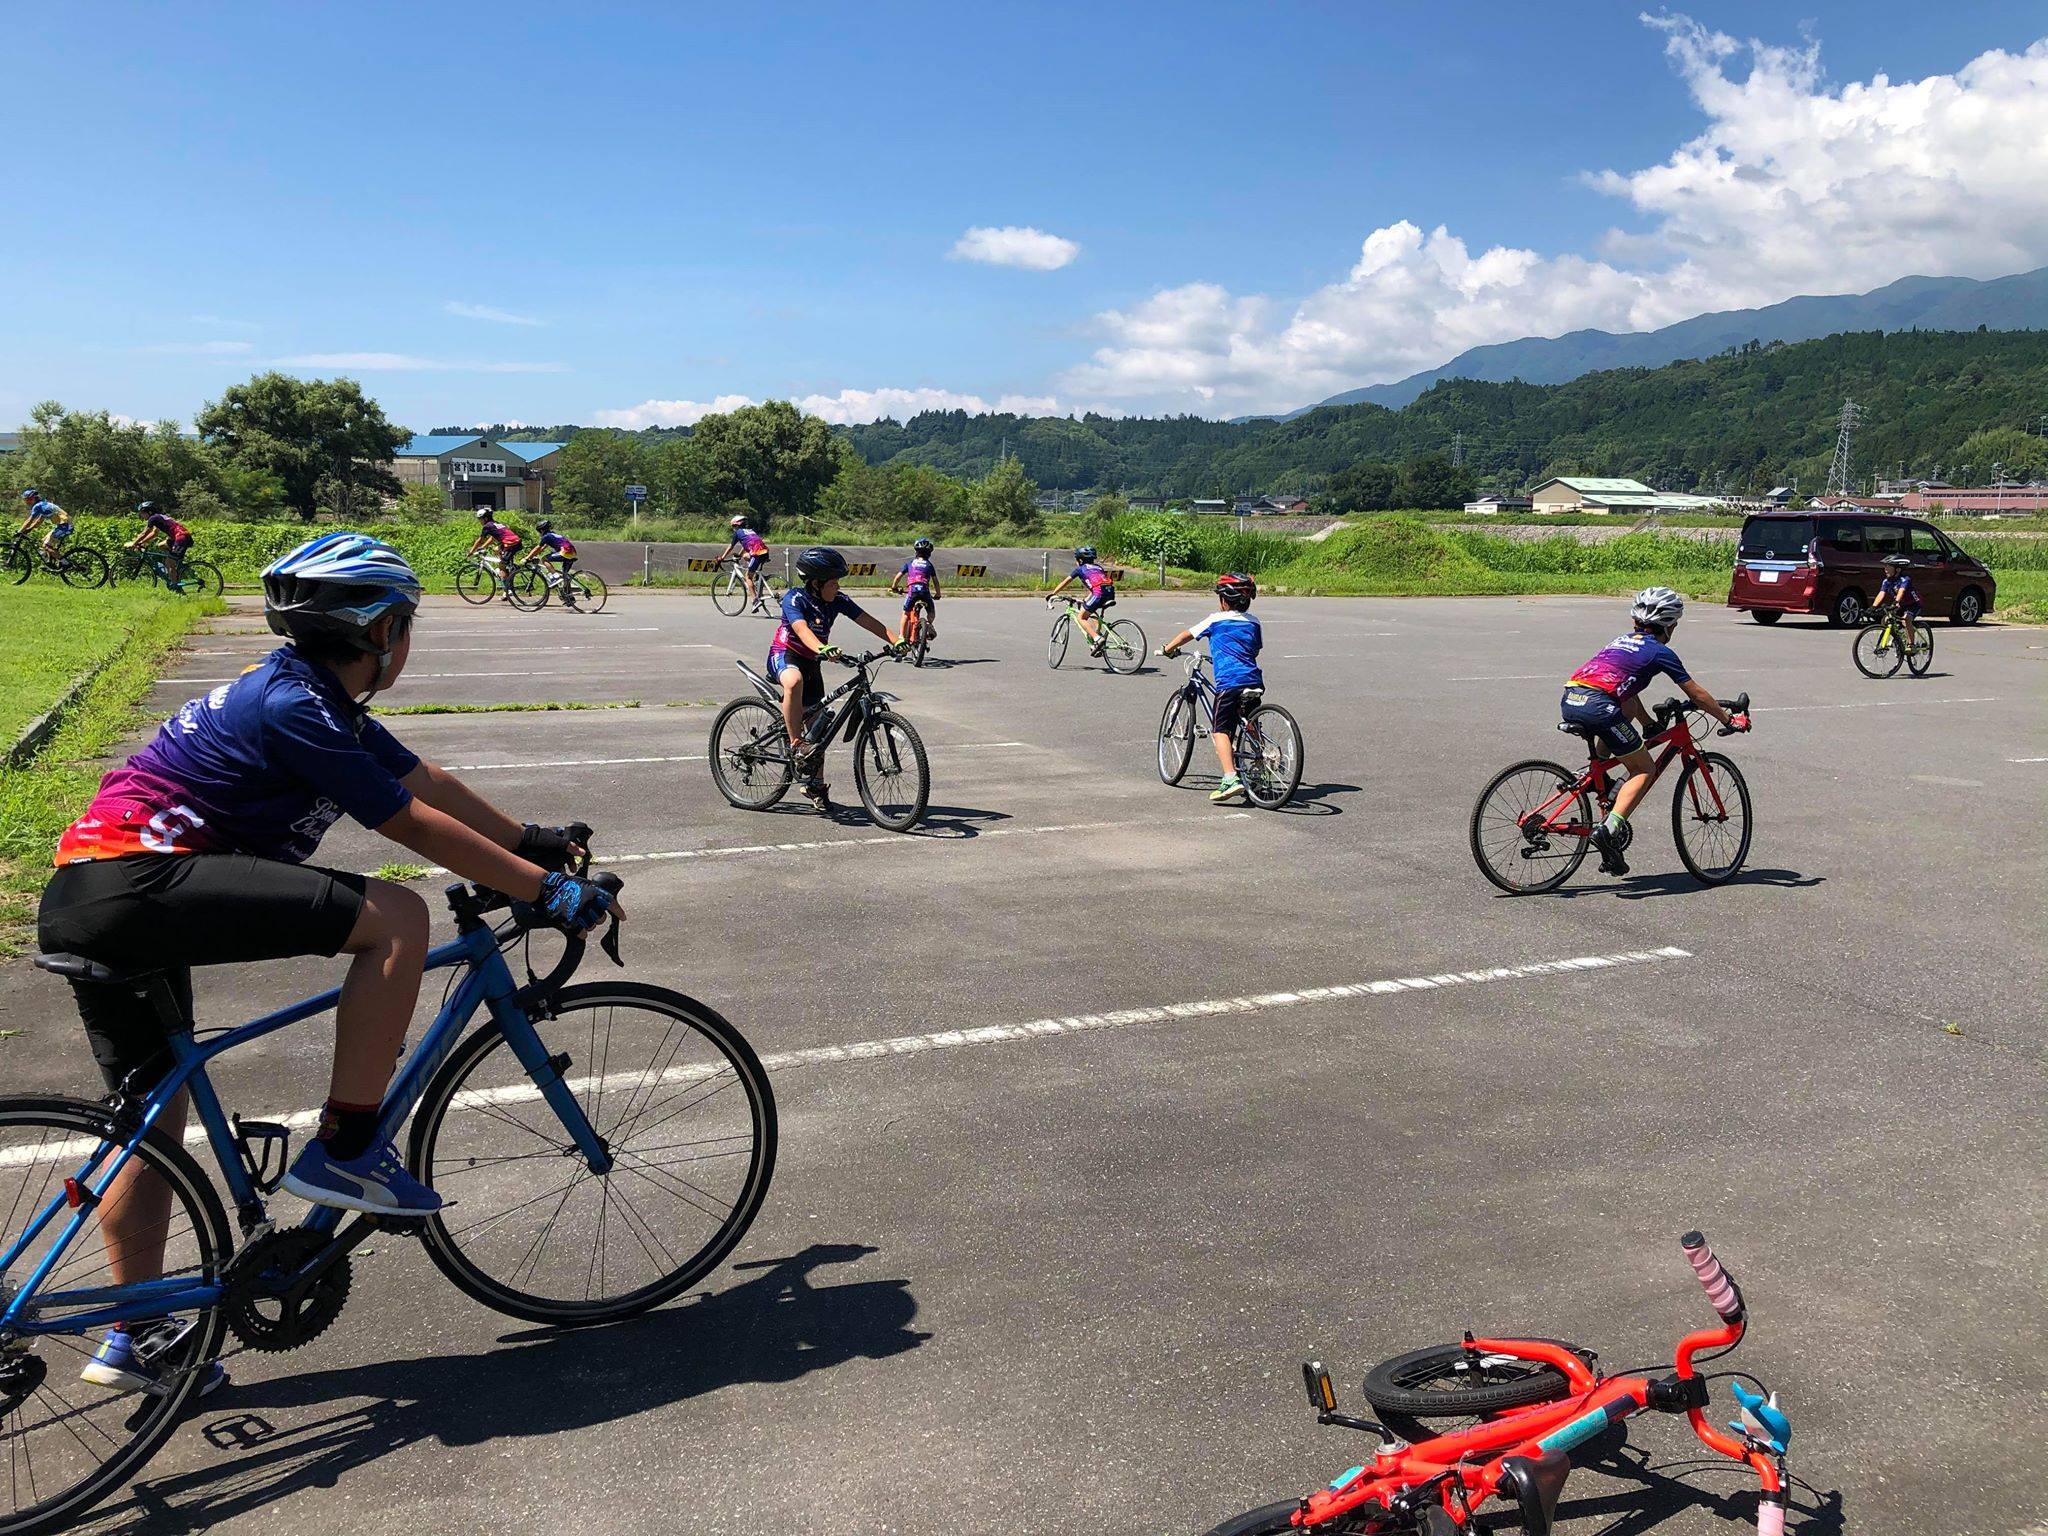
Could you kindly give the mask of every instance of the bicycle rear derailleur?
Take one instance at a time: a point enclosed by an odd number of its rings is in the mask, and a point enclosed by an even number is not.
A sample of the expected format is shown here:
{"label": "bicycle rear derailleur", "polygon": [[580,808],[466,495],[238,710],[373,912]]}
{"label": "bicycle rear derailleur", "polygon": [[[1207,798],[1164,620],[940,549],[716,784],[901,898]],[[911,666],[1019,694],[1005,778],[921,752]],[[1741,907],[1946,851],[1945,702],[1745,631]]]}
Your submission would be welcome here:
{"label": "bicycle rear derailleur", "polygon": [[236,1257],[228,1272],[223,1303],[228,1328],[251,1349],[268,1352],[289,1351],[311,1341],[332,1324],[347,1300],[352,1280],[348,1252],[338,1251],[316,1269],[308,1266],[337,1241],[332,1235],[297,1226],[265,1234],[250,1241]]}

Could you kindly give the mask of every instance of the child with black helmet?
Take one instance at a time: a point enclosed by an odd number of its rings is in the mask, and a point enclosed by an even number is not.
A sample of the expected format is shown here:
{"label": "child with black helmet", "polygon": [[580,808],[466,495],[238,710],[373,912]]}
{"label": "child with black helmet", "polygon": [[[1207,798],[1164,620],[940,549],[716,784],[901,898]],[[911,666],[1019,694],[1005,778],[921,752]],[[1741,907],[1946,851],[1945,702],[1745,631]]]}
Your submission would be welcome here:
{"label": "child with black helmet", "polygon": [[1221,768],[1221,781],[1211,796],[1213,804],[1241,803],[1247,796],[1236,769],[1233,740],[1241,723],[1246,692],[1264,688],[1263,675],[1256,661],[1263,647],[1262,625],[1248,610],[1256,595],[1256,582],[1249,574],[1225,573],[1215,582],[1218,610],[1170,639],[1160,653],[1170,659],[1182,647],[1200,638],[1208,642],[1216,697],[1211,742]]}
{"label": "child with black helmet", "polygon": [[929,537],[919,537],[912,546],[912,559],[904,564],[890,583],[890,592],[904,592],[903,612],[906,616],[903,631],[906,640],[912,639],[921,629],[927,642],[936,634],[935,623],[930,618],[941,595],[936,566],[932,559],[936,547]]}
{"label": "child with black helmet", "polygon": [[1088,589],[1089,597],[1076,614],[1080,625],[1091,644],[1091,655],[1100,656],[1103,651],[1103,639],[1098,614],[1116,602],[1115,582],[1112,573],[1098,562],[1097,550],[1090,544],[1074,549],[1075,567],[1046,597],[1047,606],[1051,606],[1060,593],[1073,581],[1081,581]]}
{"label": "child with black helmet", "polygon": [[846,559],[836,548],[817,546],[804,550],[794,562],[799,584],[783,592],[780,619],[767,659],[767,672],[782,690],[781,708],[804,794],[816,804],[824,805],[829,787],[814,773],[813,755],[803,747],[804,711],[824,697],[821,661],[839,656],[841,650],[828,639],[836,617],[846,616],[893,647],[900,638],[841,592],[840,585],[848,570]]}

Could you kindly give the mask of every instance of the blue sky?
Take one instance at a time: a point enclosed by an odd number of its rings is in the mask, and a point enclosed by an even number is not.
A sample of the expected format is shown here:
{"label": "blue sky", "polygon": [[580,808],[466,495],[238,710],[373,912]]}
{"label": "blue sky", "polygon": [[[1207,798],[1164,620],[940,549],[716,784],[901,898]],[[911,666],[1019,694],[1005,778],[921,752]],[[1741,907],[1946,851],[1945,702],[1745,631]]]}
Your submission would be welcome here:
{"label": "blue sky", "polygon": [[[2041,5],[1820,4],[1802,22],[1767,4],[1702,4],[1649,21],[1627,4],[1118,5],[1013,6],[55,6],[12,10],[9,75],[33,86],[9,116],[11,237],[0,252],[0,423],[47,397],[140,418],[179,417],[260,365],[357,376],[405,423],[688,420],[716,401],[790,395],[841,418],[951,400],[1219,413],[1292,404],[1438,363],[1465,345],[1591,323],[1626,329],[1797,292],[1858,290],[1914,270],[1990,275],[2048,263],[2048,51]],[[1035,231],[1064,243],[1037,269],[948,255],[972,228]]]}

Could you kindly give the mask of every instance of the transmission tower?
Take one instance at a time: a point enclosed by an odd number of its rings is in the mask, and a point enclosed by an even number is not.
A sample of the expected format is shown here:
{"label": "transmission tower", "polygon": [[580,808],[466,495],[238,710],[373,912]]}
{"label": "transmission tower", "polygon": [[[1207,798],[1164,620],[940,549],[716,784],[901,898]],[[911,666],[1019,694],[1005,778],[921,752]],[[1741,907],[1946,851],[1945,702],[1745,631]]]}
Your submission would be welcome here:
{"label": "transmission tower", "polygon": [[1853,435],[1862,418],[1863,409],[1849,399],[1845,399],[1839,416],[1837,442],[1824,494],[1846,496],[1852,494],[1851,468]]}
{"label": "transmission tower", "polygon": [[1451,456],[1451,463],[1454,468],[1462,468],[1464,464],[1464,454],[1461,430],[1454,432],[1454,437]]}

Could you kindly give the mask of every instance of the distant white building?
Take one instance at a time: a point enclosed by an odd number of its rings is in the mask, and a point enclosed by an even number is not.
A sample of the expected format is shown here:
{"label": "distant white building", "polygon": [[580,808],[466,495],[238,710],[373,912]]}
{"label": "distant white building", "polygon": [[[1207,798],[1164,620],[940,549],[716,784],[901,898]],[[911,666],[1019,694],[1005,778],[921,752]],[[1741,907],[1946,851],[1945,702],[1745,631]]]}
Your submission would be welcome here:
{"label": "distant white building", "polygon": [[431,485],[441,487],[451,509],[540,512],[548,511],[555,469],[563,443],[498,441],[485,434],[417,435],[394,454],[394,472],[402,485]]}
{"label": "distant white building", "polygon": [[1682,512],[1709,510],[1722,504],[1717,498],[1656,491],[1636,479],[1595,477],[1554,477],[1531,489],[1529,509],[1538,514],[1577,513],[1635,515],[1661,511]]}

